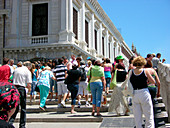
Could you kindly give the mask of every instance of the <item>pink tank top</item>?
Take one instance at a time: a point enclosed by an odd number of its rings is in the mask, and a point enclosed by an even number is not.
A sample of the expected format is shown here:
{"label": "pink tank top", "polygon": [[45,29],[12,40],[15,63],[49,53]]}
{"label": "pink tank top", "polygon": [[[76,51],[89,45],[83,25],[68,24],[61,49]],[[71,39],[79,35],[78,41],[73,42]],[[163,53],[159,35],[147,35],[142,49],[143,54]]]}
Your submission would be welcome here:
{"label": "pink tank top", "polygon": [[104,71],[111,71],[111,67],[104,67]]}

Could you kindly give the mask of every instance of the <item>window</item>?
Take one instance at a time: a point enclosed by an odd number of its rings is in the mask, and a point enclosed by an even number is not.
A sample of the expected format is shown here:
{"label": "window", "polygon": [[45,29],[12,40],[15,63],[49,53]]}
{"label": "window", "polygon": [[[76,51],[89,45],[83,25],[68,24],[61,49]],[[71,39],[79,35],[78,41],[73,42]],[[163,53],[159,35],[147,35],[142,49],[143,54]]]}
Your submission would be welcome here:
{"label": "window", "polygon": [[102,37],[102,47],[103,57],[104,55],[104,37]]}
{"label": "window", "polygon": [[85,40],[87,44],[87,47],[89,47],[89,32],[88,23],[85,19]]}
{"label": "window", "polygon": [[73,33],[75,34],[75,38],[78,39],[78,14],[77,10],[73,8]]}
{"label": "window", "polygon": [[32,16],[33,16],[32,19],[32,36],[48,35],[48,3],[44,3],[46,4],[37,4],[33,5]]}
{"label": "window", "polygon": [[97,30],[94,30],[95,38],[95,48],[97,52]]}

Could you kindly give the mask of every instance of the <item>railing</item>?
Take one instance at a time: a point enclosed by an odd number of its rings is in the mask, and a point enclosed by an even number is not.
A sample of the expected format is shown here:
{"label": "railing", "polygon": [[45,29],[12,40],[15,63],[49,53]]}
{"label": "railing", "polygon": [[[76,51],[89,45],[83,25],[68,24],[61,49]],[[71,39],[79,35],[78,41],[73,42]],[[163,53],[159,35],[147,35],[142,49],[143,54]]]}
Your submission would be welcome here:
{"label": "railing", "polygon": [[166,64],[160,63],[158,65],[158,72],[160,80],[161,85],[160,86],[160,90],[163,101],[165,105],[166,110],[168,114],[168,122],[170,122],[170,64]]}
{"label": "railing", "polygon": [[31,44],[35,44],[48,43],[48,36],[35,36],[31,37],[31,41],[30,39],[31,43]]}

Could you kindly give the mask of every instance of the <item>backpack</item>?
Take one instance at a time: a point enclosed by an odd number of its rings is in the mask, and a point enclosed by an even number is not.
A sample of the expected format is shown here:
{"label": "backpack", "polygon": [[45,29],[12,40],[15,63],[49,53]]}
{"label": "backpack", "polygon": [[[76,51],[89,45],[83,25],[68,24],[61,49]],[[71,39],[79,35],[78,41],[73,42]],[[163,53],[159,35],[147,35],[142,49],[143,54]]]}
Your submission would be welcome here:
{"label": "backpack", "polygon": [[86,81],[87,76],[86,75],[85,67],[79,67],[79,71],[81,72],[81,80],[79,81]]}

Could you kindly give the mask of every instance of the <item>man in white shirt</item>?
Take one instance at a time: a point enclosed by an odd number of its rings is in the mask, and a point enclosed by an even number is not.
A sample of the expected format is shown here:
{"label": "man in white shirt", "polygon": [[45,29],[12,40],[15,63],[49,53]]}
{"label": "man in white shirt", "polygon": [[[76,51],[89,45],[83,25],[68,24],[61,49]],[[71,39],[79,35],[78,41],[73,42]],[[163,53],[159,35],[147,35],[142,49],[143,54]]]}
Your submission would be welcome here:
{"label": "man in white shirt", "polygon": [[[25,128],[26,118],[26,89],[25,89],[26,87],[29,88],[31,87],[32,79],[31,73],[29,69],[31,68],[31,63],[29,62],[25,63],[25,65],[24,67],[20,61],[17,65],[18,67],[14,72],[13,83],[17,88],[20,94],[20,104],[21,108],[20,121],[20,126],[18,127],[23,128]],[[11,125],[14,121],[19,110],[19,106],[18,106],[15,112],[11,118],[10,118],[9,122]]]}

